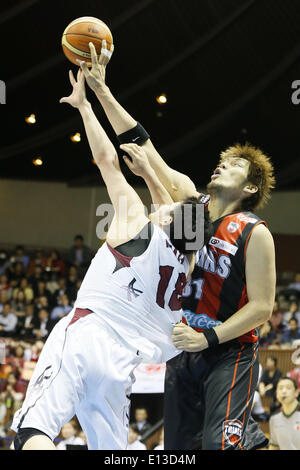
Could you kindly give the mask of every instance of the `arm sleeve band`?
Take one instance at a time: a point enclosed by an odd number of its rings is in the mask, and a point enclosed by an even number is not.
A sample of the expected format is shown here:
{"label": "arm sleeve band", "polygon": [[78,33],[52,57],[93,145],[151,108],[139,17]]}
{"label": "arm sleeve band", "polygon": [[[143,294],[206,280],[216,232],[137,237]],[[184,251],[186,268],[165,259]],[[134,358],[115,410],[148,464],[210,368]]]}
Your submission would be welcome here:
{"label": "arm sleeve band", "polygon": [[118,139],[121,144],[132,143],[136,143],[134,144],[140,145],[144,144],[150,137],[146,130],[142,126],[138,121],[137,126],[117,136]]}
{"label": "arm sleeve band", "polygon": [[202,332],[206,338],[209,347],[214,347],[218,345],[219,344],[219,340],[218,337],[213,328],[208,328],[210,329],[204,329]]}

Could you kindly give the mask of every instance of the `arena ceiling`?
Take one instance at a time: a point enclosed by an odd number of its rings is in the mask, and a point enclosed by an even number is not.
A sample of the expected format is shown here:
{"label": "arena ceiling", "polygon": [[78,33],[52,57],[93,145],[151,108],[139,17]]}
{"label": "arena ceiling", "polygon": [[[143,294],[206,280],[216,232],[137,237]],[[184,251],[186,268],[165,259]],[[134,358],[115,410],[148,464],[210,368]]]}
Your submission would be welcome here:
{"label": "arena ceiling", "polygon": [[[300,0],[86,0],[82,2],[78,0],[0,0],[1,67],[0,79],[6,82],[6,104],[0,107],[1,130],[0,151],[0,177],[66,182],[70,185],[98,185],[103,183],[97,169],[93,164],[79,115],[72,107],[59,104],[59,99],[69,93],[68,71],[70,67],[76,70],[63,55],[60,43],[62,32],[70,21],[81,16],[95,16],[106,22],[114,35],[115,51],[107,72],[107,81],[112,91],[129,112],[146,127],[159,151],[172,166],[190,175],[200,188],[207,183],[221,150],[232,143],[248,141],[260,147],[273,158],[276,169],[278,189],[300,189],[300,151],[299,147],[300,107],[292,103],[292,83],[300,77]],[[93,96],[89,92],[96,113],[115,144],[116,140],[104,115]],[[166,93],[168,101],[165,105],[158,105],[155,97],[161,93]],[[83,137],[80,143],[72,143],[69,136],[79,131]],[[36,125],[28,125],[24,118],[32,113],[36,114]],[[32,159],[42,157],[44,164],[39,167],[32,165]],[[129,176],[132,183],[141,183],[136,177]]]}

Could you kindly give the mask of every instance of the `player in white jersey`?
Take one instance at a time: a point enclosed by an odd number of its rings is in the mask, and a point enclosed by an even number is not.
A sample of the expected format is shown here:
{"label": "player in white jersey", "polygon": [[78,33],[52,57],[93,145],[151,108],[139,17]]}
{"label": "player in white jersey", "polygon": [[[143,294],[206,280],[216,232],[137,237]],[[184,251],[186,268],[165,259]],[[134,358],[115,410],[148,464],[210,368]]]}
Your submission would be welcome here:
{"label": "player in white jersey", "polygon": [[[156,362],[166,361],[179,353],[171,341],[172,328],[181,318],[181,294],[187,278],[194,265],[194,254],[200,243],[199,232],[203,232],[199,226],[199,208],[203,209],[202,204],[194,198],[184,203],[169,204],[173,201],[153,173],[143,150],[136,145],[129,145],[127,150],[133,161],[127,159],[128,166],[147,180],[147,173],[151,174],[150,190],[154,204],[168,203],[147,218],[142,202],[132,187],[128,184],[121,171],[116,151],[94,114],[85,94],[84,75],[79,69],[77,83],[70,71],[70,80],[74,90],[70,96],[61,100],[79,109],[82,116],[91,150],[107,187],[115,212],[106,240],[92,261],[78,294],[73,310],[54,327],[43,349],[28,388],[23,407],[16,412],[11,428],[17,432],[14,442],[15,448],[24,450],[55,449],[52,440],[59,434],[61,427],[76,414],[87,438],[89,449],[125,449],[127,445],[129,418],[129,397],[134,379],[133,371],[142,359],[147,359]],[[176,238],[175,221],[180,222],[184,231],[180,240]],[[185,234],[188,227],[197,235],[197,240]],[[192,209],[189,214],[185,213],[184,208]],[[170,238],[165,232],[170,229]]]}

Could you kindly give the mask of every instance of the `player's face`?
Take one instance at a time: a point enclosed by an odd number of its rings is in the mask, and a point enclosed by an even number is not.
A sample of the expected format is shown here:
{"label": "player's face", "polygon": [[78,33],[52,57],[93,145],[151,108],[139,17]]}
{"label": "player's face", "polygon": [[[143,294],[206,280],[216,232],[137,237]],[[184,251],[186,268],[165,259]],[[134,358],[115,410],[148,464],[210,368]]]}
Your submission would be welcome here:
{"label": "player's face", "polygon": [[244,188],[247,184],[247,180],[250,162],[242,158],[230,157],[228,159],[222,160],[212,174],[210,183],[208,185],[208,189],[213,190],[223,191],[230,190],[235,193],[236,197],[240,193],[242,194]]}
{"label": "player's face", "polygon": [[149,220],[150,218],[151,222],[161,227],[167,226],[168,225],[172,222],[172,218],[171,214],[177,206],[180,206],[181,202],[177,202],[170,205],[162,205],[158,210],[154,212],[149,215]]}
{"label": "player's face", "polygon": [[276,393],[278,401],[282,404],[286,404],[290,403],[296,399],[297,399],[297,389],[296,391],[294,385],[291,380],[283,380],[278,383]]}

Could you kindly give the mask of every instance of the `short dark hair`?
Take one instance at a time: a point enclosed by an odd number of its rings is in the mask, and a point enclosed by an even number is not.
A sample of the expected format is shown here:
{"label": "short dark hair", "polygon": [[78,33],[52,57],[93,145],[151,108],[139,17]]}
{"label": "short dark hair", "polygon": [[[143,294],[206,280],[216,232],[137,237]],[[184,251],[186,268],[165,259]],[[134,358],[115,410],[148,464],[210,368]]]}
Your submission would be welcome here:
{"label": "short dark hair", "polygon": [[276,367],[277,365],[277,358],[274,356],[268,356],[267,359],[271,359],[274,363]]}
{"label": "short dark hair", "polygon": [[83,241],[84,239],[82,235],[79,234],[74,237],[74,242],[75,240],[79,240]]}
{"label": "short dark hair", "polygon": [[[169,233],[170,239],[175,248],[179,250],[182,254],[188,254],[197,251],[197,249],[191,249],[187,248],[187,244],[192,243],[196,241],[196,236],[192,239],[185,238],[184,234],[187,233],[187,228],[189,229],[189,233],[195,233],[197,226],[198,218],[199,214],[197,207],[201,205],[204,206],[204,232],[203,236],[204,242],[204,246],[208,241],[213,233],[212,226],[207,205],[203,204],[198,198],[194,197],[189,197],[184,200],[181,204],[180,208],[176,209],[170,213],[173,219],[171,223],[169,228],[170,232]],[[178,223],[178,219],[179,213],[181,216],[181,232],[182,236],[178,239],[175,235],[175,225],[174,221],[176,218],[176,223]],[[191,218],[189,213],[186,217],[184,206],[191,206],[192,210]]]}
{"label": "short dark hair", "polygon": [[295,379],[291,378],[293,377],[283,376],[285,377],[282,377],[278,380],[277,387],[279,383],[284,380],[289,380],[294,384],[295,390],[298,390],[298,385]]}

